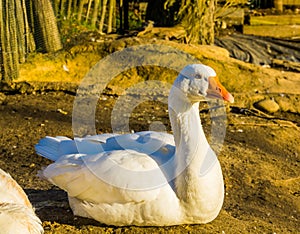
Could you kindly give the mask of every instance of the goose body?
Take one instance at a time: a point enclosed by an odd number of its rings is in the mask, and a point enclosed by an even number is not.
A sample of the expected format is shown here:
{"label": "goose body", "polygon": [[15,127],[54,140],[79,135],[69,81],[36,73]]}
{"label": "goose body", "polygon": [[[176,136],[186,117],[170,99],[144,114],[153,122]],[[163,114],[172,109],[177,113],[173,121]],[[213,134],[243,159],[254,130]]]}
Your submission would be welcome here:
{"label": "goose body", "polygon": [[0,234],[38,234],[43,233],[42,223],[41,223],[40,219],[36,216],[32,206],[25,193],[21,187],[17,183],[9,174],[0,169]]}
{"label": "goose body", "polygon": [[[207,223],[216,218],[223,204],[224,188],[222,173],[220,165],[215,154],[208,144],[202,128],[199,113],[199,101],[204,97],[221,99],[233,102],[233,98],[219,82],[213,69],[201,64],[191,64],[182,70],[175,81],[170,92],[168,104],[169,108],[169,115],[174,135],[150,131],[122,135],[112,134],[105,134],[80,138],[74,140],[64,137],[47,137],[41,140],[36,146],[36,153],[55,161],[42,171],[42,175],[54,184],[67,191],[70,205],[75,215],[91,218],[109,225],[118,225],[159,226],[198,223]],[[210,164],[202,174],[206,162],[215,162]]]}

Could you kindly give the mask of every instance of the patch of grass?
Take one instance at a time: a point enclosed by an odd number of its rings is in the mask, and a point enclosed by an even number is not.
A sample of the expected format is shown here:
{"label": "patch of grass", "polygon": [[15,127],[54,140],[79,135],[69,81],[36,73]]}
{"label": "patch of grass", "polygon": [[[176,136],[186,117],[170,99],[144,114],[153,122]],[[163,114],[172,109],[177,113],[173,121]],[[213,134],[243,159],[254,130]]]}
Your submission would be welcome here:
{"label": "patch of grass", "polygon": [[30,82],[61,82],[80,83],[85,76],[89,69],[94,66],[94,64],[98,62],[101,57],[98,53],[94,52],[86,53],[82,53],[78,54],[71,59],[66,59],[66,54],[68,53],[62,52],[55,55],[56,56],[49,57],[49,54],[35,54],[28,58],[27,62],[20,65],[20,74],[19,78],[14,81],[19,82],[25,81]]}

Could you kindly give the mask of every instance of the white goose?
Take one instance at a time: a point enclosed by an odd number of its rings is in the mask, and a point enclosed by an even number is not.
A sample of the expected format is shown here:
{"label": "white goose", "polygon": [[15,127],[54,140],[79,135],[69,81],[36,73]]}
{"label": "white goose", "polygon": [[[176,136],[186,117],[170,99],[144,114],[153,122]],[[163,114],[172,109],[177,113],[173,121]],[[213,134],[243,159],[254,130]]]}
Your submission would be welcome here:
{"label": "white goose", "polygon": [[[174,135],[149,131],[122,135],[105,134],[82,138],[75,141],[65,137],[47,137],[41,140],[36,146],[36,153],[55,161],[42,171],[42,176],[68,193],[70,205],[75,215],[92,218],[102,223],[120,226],[124,225],[155,226],[201,223],[207,223],[216,218],[223,204],[224,192],[223,176],[220,165],[204,134],[199,117],[199,101],[204,97],[222,99],[233,103],[233,97],[218,81],[215,71],[210,67],[200,64],[187,65],[180,73],[171,88],[168,101],[170,119]],[[204,167],[208,170],[201,174]],[[79,154],[77,146],[81,149]]]}
{"label": "white goose", "polygon": [[12,177],[1,169],[0,170],[0,234],[39,234],[44,233],[40,219],[36,216],[32,206],[25,193],[23,190]]}

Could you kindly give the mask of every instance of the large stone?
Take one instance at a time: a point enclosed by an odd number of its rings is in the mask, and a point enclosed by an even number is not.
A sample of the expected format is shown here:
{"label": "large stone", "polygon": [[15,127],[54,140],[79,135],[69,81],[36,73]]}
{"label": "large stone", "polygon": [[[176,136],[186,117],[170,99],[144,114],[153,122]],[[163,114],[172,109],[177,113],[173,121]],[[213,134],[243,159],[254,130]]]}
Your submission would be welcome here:
{"label": "large stone", "polygon": [[270,113],[274,113],[278,111],[280,108],[280,107],[274,100],[268,99],[266,99],[255,103],[254,106],[258,109],[262,111]]}

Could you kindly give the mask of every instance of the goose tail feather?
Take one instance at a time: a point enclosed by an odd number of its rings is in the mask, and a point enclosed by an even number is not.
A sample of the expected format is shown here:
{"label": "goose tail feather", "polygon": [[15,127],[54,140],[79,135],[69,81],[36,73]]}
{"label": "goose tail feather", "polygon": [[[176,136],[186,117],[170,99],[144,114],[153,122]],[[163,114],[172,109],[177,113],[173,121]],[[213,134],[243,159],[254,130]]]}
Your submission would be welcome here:
{"label": "goose tail feather", "polygon": [[74,154],[78,153],[78,151],[74,140],[70,139],[71,138],[61,136],[53,137],[46,136],[46,137],[40,140],[35,146],[36,153],[41,156],[51,160],[54,161],[58,160],[62,155],[73,154]]}

